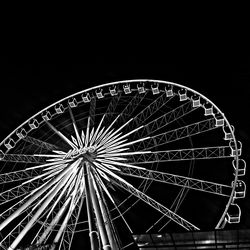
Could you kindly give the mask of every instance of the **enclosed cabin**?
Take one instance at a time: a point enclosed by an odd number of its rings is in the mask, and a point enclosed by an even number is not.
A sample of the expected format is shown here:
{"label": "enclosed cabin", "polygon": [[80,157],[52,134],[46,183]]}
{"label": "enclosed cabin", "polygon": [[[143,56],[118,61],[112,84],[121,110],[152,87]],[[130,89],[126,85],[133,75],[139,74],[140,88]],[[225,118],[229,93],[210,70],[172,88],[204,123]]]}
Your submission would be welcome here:
{"label": "enclosed cabin", "polygon": [[246,164],[245,160],[241,159],[238,159],[238,167],[237,164],[237,159],[234,159],[232,162],[232,163],[234,170],[234,176],[237,172],[238,176],[244,176],[246,172]]}
{"label": "enclosed cabin", "polygon": [[240,221],[241,214],[241,210],[239,206],[240,205],[234,204],[230,204],[230,205],[227,212],[226,217],[227,222],[231,224],[232,223],[239,223]]}
{"label": "enclosed cabin", "polygon": [[57,114],[60,114],[64,112],[65,110],[64,106],[60,103],[59,103],[55,105],[55,110]]}
{"label": "enclosed cabin", "polygon": [[38,119],[33,119],[28,122],[28,123],[31,129],[35,129],[38,128],[39,124],[40,123],[36,120]]}
{"label": "enclosed cabin", "polygon": [[192,103],[193,108],[198,107],[202,106],[201,105],[200,96],[199,96],[195,94],[191,97]]}
{"label": "enclosed cabin", "polygon": [[246,190],[246,186],[245,182],[241,180],[237,180],[236,183],[234,181],[232,182],[232,186],[235,184],[234,198],[238,199],[239,198],[244,198],[245,196]]}
{"label": "enclosed cabin", "polygon": [[42,113],[42,117],[44,121],[51,120],[52,116],[50,112],[48,111],[46,111]]}
{"label": "enclosed cabin", "polygon": [[8,150],[14,148],[15,147],[15,143],[13,139],[12,138],[8,138],[10,139],[7,139],[4,143],[5,146]]}
{"label": "enclosed cabin", "polygon": [[233,137],[234,130],[234,126],[231,125],[231,129],[227,124],[227,126],[223,126],[223,130],[225,137],[224,135],[224,140],[232,140],[234,136]]}
{"label": "enclosed cabin", "polygon": [[139,94],[145,93],[146,92],[145,87],[145,86],[144,82],[139,82],[137,85],[137,87]]}
{"label": "enclosed cabin", "polygon": [[91,98],[89,93],[83,93],[82,92],[81,97],[84,103],[86,103],[90,102]]}
{"label": "enclosed cabin", "polygon": [[165,88],[165,90],[167,97],[172,97],[174,95],[173,86],[169,84],[169,86],[168,84]]}
{"label": "enclosed cabin", "polygon": [[116,88],[116,86],[111,86],[109,87],[109,91],[112,97],[113,96],[114,96],[118,94],[118,92]]}
{"label": "enclosed cabin", "polygon": [[204,113],[205,116],[214,115],[213,110],[213,105],[211,103],[207,102],[204,104],[203,103]]}
{"label": "enclosed cabin", "polygon": [[215,126],[218,127],[224,126],[224,119],[223,115],[219,112],[217,113],[216,113],[213,115],[215,120]]}
{"label": "enclosed cabin", "polygon": [[229,145],[231,149],[231,156],[240,156],[242,152],[242,143],[240,141],[236,141],[236,144],[234,140],[231,140],[229,144]]}
{"label": "enclosed cabin", "polygon": [[23,128],[20,129],[16,131],[16,135],[17,135],[19,139],[21,139],[27,136],[27,133],[25,129]]}
{"label": "enclosed cabin", "polygon": [[127,83],[123,85],[123,89],[125,94],[130,94],[131,92],[130,85],[131,84]]}
{"label": "enclosed cabin", "polygon": [[159,88],[159,83],[154,83],[156,82],[152,83],[151,88],[153,95],[159,94],[160,93]]}
{"label": "enclosed cabin", "polygon": [[187,92],[187,90],[182,88],[183,89],[178,90],[179,99],[180,101],[184,101],[188,99]]}
{"label": "enclosed cabin", "polygon": [[97,89],[95,92],[98,99],[100,99],[104,98],[104,96],[102,92],[103,92],[103,89]]}
{"label": "enclosed cabin", "polygon": [[76,99],[76,98],[73,97],[68,100],[68,105],[72,108],[77,107],[78,103]]}

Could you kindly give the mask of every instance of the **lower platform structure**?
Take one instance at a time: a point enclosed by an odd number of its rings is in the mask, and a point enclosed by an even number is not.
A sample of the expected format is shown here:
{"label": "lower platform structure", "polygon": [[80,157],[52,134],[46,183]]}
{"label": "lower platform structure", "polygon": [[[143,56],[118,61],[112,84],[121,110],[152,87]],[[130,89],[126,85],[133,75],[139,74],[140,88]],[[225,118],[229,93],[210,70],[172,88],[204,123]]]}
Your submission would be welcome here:
{"label": "lower platform structure", "polygon": [[200,231],[180,233],[149,234],[141,234],[133,235],[135,241],[137,245],[139,250],[154,250],[158,249],[171,250],[179,250],[202,249],[229,249],[234,250],[238,249],[245,250],[250,250],[250,229],[241,229],[239,230],[226,230],[204,231]]}

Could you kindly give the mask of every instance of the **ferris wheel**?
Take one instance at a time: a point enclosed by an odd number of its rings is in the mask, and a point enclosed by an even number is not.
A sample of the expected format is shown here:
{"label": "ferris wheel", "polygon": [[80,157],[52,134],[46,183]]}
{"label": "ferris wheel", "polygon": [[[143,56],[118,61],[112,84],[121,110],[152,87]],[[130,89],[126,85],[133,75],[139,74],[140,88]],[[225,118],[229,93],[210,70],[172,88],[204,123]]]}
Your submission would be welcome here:
{"label": "ferris wheel", "polygon": [[138,233],[195,230],[220,229],[225,227],[227,223],[240,223],[241,211],[236,199],[245,197],[246,184],[239,178],[245,175],[246,163],[241,157],[242,145],[235,137],[234,128],[216,105],[206,97],[194,90],[176,83],[156,80],[140,79],[108,83],[84,90],[63,99],[49,106],[36,114],[22,124],[0,143],[0,249],[21,249],[28,246],[34,249],[78,249],[77,246],[84,246],[88,249],[128,249],[133,243],[133,234]]}

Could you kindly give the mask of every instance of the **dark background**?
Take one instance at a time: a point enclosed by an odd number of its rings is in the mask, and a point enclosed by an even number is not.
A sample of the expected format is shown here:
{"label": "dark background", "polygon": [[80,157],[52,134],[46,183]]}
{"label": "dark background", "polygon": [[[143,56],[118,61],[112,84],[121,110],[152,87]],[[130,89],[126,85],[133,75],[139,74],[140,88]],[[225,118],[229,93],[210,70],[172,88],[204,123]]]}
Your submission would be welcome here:
{"label": "dark background", "polygon": [[[243,144],[242,158],[249,162],[250,148],[250,121],[249,117],[250,99],[250,66],[249,55],[246,51],[234,50],[222,48],[212,49],[202,48],[195,51],[193,49],[179,50],[175,52],[157,51],[151,51],[150,53],[146,50],[136,54],[117,51],[108,51],[100,55],[83,55],[81,60],[77,60],[73,57],[66,58],[62,57],[55,61],[50,59],[36,61],[31,57],[25,64],[21,58],[9,56],[1,57],[0,82],[1,86],[0,99],[0,142],[18,126],[32,115],[61,98],[90,87],[109,82],[129,79],[144,78],[171,81],[187,86],[203,94],[216,104],[225,114],[231,124],[235,126],[236,136]],[[239,201],[242,211],[241,223],[236,227],[245,228],[250,228],[250,197],[248,190],[246,199]],[[250,174],[248,169],[247,174],[243,179],[249,187]]]}

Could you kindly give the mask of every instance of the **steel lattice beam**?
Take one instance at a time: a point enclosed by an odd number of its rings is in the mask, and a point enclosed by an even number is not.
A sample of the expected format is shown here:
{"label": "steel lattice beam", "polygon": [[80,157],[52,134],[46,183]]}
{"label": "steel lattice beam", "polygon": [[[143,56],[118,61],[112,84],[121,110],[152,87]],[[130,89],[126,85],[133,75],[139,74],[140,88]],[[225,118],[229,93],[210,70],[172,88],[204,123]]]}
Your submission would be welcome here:
{"label": "steel lattice beam", "polygon": [[5,183],[17,181],[21,181],[32,178],[41,174],[41,169],[30,169],[26,170],[22,170],[14,172],[4,173],[5,174],[0,174],[0,184],[3,183]]}
{"label": "steel lattice beam", "polygon": [[133,134],[133,138],[138,137],[136,138],[141,138],[146,136],[160,129],[174,121],[180,118],[197,109],[196,107],[194,108],[191,101],[188,101],[182,105],[159,117],[156,119],[146,124],[143,129],[140,130]]}
{"label": "steel lattice beam", "polygon": [[0,205],[3,203],[7,202],[14,199],[27,194],[41,185],[44,182],[40,179],[36,179],[38,180],[24,184],[19,185],[11,189],[5,191],[1,193],[0,194]]}
{"label": "steel lattice beam", "polygon": [[221,146],[219,147],[198,148],[190,149],[175,150],[163,151],[159,151],[132,155],[129,156],[129,161],[127,161],[131,164],[136,164],[153,163],[159,160],[160,162],[175,161],[187,160],[204,159],[223,158],[232,157],[230,154],[230,147],[228,146]]}
{"label": "steel lattice beam", "polygon": [[36,156],[32,155],[20,154],[3,154],[0,159],[0,161],[12,162],[29,163],[45,163],[46,161],[46,157]]}
{"label": "steel lattice beam", "polygon": [[84,198],[85,197],[78,197],[77,199],[78,201],[75,206],[75,208],[72,213],[67,226],[65,232],[61,246],[61,249],[59,250],[69,250],[71,246],[74,234],[76,228],[77,222],[79,218]]}
{"label": "steel lattice beam", "polygon": [[118,94],[112,97],[111,96],[111,100],[105,113],[106,114],[103,122],[105,124],[109,124],[112,120],[112,116],[113,118],[114,113],[119,102],[121,97],[121,93],[119,92]]}
{"label": "steel lattice beam", "polygon": [[122,122],[122,124],[126,122],[129,117],[131,117],[132,114],[136,108],[141,102],[145,96],[146,94],[147,93],[144,93],[140,94],[136,94],[124,109],[120,114],[120,125]]}
{"label": "steel lattice beam", "polygon": [[41,148],[45,149],[49,151],[56,150],[57,148],[57,146],[52,144],[30,136],[27,136],[23,138],[23,140],[32,144]]}
{"label": "steel lattice beam", "polygon": [[95,122],[95,117],[96,101],[96,97],[92,97],[94,98],[91,98],[89,111],[90,123],[90,127],[93,127]]}
{"label": "steel lattice beam", "polygon": [[163,93],[156,99],[134,117],[133,121],[126,127],[126,131],[127,130],[131,129],[142,124],[147,120],[163,106],[169,102],[173,97],[167,97],[166,93]]}
{"label": "steel lattice beam", "polygon": [[17,237],[22,230],[26,225],[26,223],[32,218],[32,214],[30,214],[32,213],[28,214],[25,220],[26,221],[28,221],[25,223],[20,223],[15,227],[14,231],[10,232],[5,238],[2,242],[0,238],[0,247],[3,246],[4,246],[6,247],[2,249],[6,249],[4,250],[9,249],[10,249],[9,247],[12,243]]}
{"label": "steel lattice beam", "polygon": [[169,102],[173,97],[167,97],[166,93],[163,93],[149,105],[139,113],[138,113],[134,119],[136,121],[137,125],[141,125],[143,123],[149,118],[163,106]]}
{"label": "steel lattice beam", "polygon": [[217,183],[209,182],[206,181],[193,178],[177,175],[166,173],[155,171],[143,169],[138,169],[126,167],[120,167],[121,171],[120,173],[125,175],[132,176],[138,178],[149,179],[155,181],[163,182],[164,183],[171,184],[196,190],[215,194],[225,196],[230,196],[231,190],[231,186],[229,186]]}
{"label": "steel lattice beam", "polygon": [[181,139],[191,136],[203,133],[211,130],[217,128],[215,125],[215,120],[216,119],[213,118],[195,123],[173,130],[151,137],[148,139],[135,144],[134,145],[133,150],[136,151],[143,150],[141,149],[147,150],[153,148],[153,147],[162,145]]}
{"label": "steel lattice beam", "polygon": [[118,186],[124,189],[135,196],[142,200],[149,205],[169,218],[187,230],[199,230],[199,228],[194,225],[175,213],[170,210],[144,193],[138,190],[131,185],[129,185],[122,181],[118,179],[113,180],[112,178],[111,181],[113,184]]}

